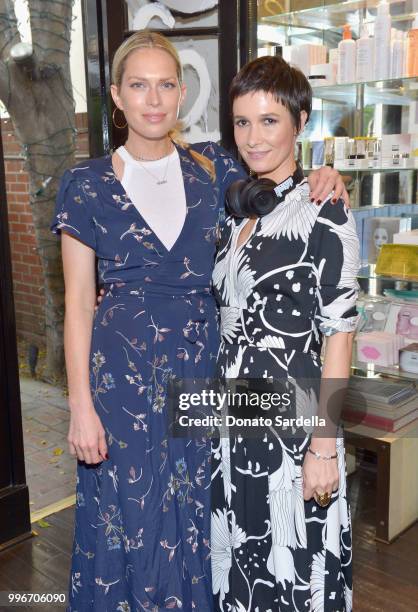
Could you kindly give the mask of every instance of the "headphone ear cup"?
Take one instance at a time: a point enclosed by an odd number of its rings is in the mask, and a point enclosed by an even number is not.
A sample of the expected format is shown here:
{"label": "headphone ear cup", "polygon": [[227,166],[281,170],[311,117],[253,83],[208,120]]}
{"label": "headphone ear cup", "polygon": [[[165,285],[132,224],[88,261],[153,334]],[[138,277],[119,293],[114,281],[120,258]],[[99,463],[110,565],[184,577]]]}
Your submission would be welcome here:
{"label": "headphone ear cup", "polygon": [[242,218],[248,215],[243,212],[242,205],[242,193],[248,184],[248,180],[241,180],[236,181],[230,185],[226,193],[225,205],[228,212],[233,216],[238,218]]}
{"label": "headphone ear cup", "polygon": [[237,218],[247,218],[251,216],[263,216],[271,212],[275,207],[277,203],[277,197],[274,191],[276,184],[271,179],[263,179],[255,180],[250,178],[246,180],[239,180],[231,184],[226,193],[226,208],[231,215]]}
{"label": "headphone ear cup", "polygon": [[276,185],[271,179],[260,179],[258,180],[253,180],[244,187],[241,194],[241,201],[242,209],[246,211],[246,216],[254,216],[261,217],[271,212],[275,207],[277,203],[277,197],[274,189]]}

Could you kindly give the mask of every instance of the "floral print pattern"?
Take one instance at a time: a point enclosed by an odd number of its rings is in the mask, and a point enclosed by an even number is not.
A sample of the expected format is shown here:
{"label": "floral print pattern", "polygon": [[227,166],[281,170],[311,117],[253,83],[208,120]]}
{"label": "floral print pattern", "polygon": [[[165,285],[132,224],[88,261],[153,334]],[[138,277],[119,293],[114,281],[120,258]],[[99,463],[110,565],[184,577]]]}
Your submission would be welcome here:
{"label": "floral print pattern", "polygon": [[[218,374],[226,378],[275,378],[306,386],[297,389],[294,416],[315,414],[321,374],[320,355],[323,335],[355,329],[357,319],[356,308],[359,247],[353,217],[340,201],[334,207],[328,198],[320,208],[310,202],[308,185],[298,170],[293,177],[294,185],[271,213],[258,219],[248,240],[237,248],[238,236],[245,222],[229,218],[224,226],[213,276],[215,290],[221,309],[221,343],[218,359]],[[347,497],[343,438],[337,437],[339,487],[327,508],[322,508],[313,500],[303,501],[302,467],[310,436],[308,431],[297,431],[287,436],[273,425],[260,440],[239,435],[213,440],[212,508],[211,533],[214,608],[223,612],[303,612],[352,612],[351,548],[351,522]]]}
{"label": "floral print pattern", "polygon": [[68,612],[142,611],[155,612],[176,609],[205,611],[212,610],[209,533],[210,513],[210,449],[206,439],[175,439],[168,437],[166,387],[170,377],[203,377],[213,375],[219,340],[216,305],[210,287],[219,225],[222,221],[225,190],[235,179],[245,177],[244,171],[222,148],[210,142],[192,146],[213,161],[216,174],[215,181],[196,163],[188,150],[178,147],[187,202],[187,215],[179,238],[171,250],[166,249],[132,204],[114,174],[109,156],[90,160],[66,172],[62,180],[52,230],[67,232],[94,250],[98,261],[99,281],[107,291],[94,319],[90,359],[90,385],[95,408],[105,428],[109,460],[97,465],[78,463],[75,529]]}

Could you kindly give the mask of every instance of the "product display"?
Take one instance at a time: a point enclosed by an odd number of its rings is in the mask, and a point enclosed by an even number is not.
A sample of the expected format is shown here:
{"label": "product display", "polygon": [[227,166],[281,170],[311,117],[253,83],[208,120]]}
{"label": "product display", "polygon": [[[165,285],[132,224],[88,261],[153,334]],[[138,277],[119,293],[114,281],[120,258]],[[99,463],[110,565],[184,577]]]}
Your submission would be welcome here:
{"label": "product display", "polygon": [[418,374],[418,343],[413,343],[404,347],[400,352],[400,366],[404,371]]}
{"label": "product display", "polygon": [[391,276],[407,279],[418,279],[418,245],[390,244],[386,244],[381,247],[376,265],[376,274]]}
{"label": "product display", "polygon": [[322,64],[315,64],[310,67],[310,71],[309,80],[312,86],[315,87],[327,85],[333,85],[336,83],[336,79],[337,73],[335,64],[327,63]]}
{"label": "product display", "polygon": [[[376,521],[376,533],[392,524],[379,538],[389,541],[418,518],[418,501],[411,483],[411,474],[415,483],[418,452],[416,429],[418,425],[418,74],[418,0],[379,0],[332,2],[321,0],[301,0],[301,2],[267,4],[274,7],[258,24],[269,26],[273,38],[287,45],[287,58],[298,57],[294,47],[317,44],[326,48],[324,61],[310,61],[308,77],[314,96],[310,118],[299,138],[298,153],[306,174],[323,163],[340,171],[350,197],[350,213],[354,218],[361,249],[361,268],[357,277],[361,291],[357,306],[359,320],[354,341],[351,380],[343,415],[347,433],[352,430],[353,447],[377,454],[380,483],[386,470],[380,460],[384,452],[388,460],[388,481],[382,485],[376,507],[380,508],[386,492],[392,519],[381,515]],[[333,602],[328,609],[346,610],[344,606]],[[318,607],[328,610],[326,601],[321,601]],[[256,5],[265,7],[267,0],[260,0]]]}
{"label": "product display", "polygon": [[[356,169],[361,170],[387,168],[413,169],[418,167],[418,160],[413,149],[413,140],[410,134],[392,134],[379,137],[373,136],[351,138],[347,137],[328,137],[324,138],[325,152],[325,164],[334,166],[338,170]],[[310,161],[308,153],[305,160]],[[307,147],[314,145],[307,143]],[[304,167],[308,165],[304,160]],[[315,163],[322,163],[322,160]]]}
{"label": "product display", "polygon": [[[382,246],[385,244],[392,244],[396,242],[402,242],[401,238],[395,241],[395,237],[401,237],[404,233],[409,235],[411,226],[411,217],[386,217],[376,216],[364,220],[364,238],[366,241],[366,249],[368,263],[376,263]],[[418,233],[416,237],[418,241]]]}
{"label": "product display", "polygon": [[360,320],[357,328],[358,332],[384,331],[390,307],[390,302],[386,300],[369,298],[365,300],[360,299],[357,304],[357,308],[360,315]]}
{"label": "product display", "polygon": [[343,39],[338,46],[338,62],[337,81],[339,84],[356,82],[356,44],[352,37],[351,29],[349,23],[343,27]]}
{"label": "product display", "polygon": [[369,33],[367,25],[363,25],[361,37],[356,42],[356,78],[357,82],[365,82],[373,80],[374,76],[374,43],[373,39],[369,37]]}
{"label": "product display", "polygon": [[405,63],[406,59],[405,54],[405,39],[404,34],[402,31],[392,28],[391,33],[391,53],[390,76],[392,78],[398,78],[404,76],[406,71],[405,68]]}
{"label": "product display", "polygon": [[[285,15],[277,16],[277,31],[282,33],[287,44],[282,51],[285,58],[298,64],[308,76],[315,95],[311,119],[303,131],[298,147],[301,163],[306,170],[325,164],[336,168],[343,176],[351,198],[351,213],[354,217],[361,248],[361,266],[359,282],[364,293],[358,303],[359,320],[354,361],[369,385],[370,377],[382,372],[408,377],[412,372],[401,368],[400,358],[404,364],[413,359],[408,351],[405,355],[404,346],[418,341],[415,308],[418,301],[418,194],[417,181],[418,159],[418,84],[413,80],[418,74],[418,18],[413,11],[418,9],[417,3],[377,0],[365,6],[351,2],[349,10],[337,9],[337,4],[315,6],[315,1],[289,12],[289,29],[284,28]],[[396,406],[397,413],[377,414],[384,400],[376,399],[376,414],[367,413],[361,422],[379,430],[396,431],[418,416],[417,405]],[[323,55],[321,60],[314,58],[318,53]]]}
{"label": "product display", "polygon": [[377,10],[377,15],[374,24],[374,57],[376,58],[375,67],[375,73],[374,78],[377,80],[381,80],[390,78],[391,40],[391,17],[389,11],[389,4],[384,0],[379,3]]}
{"label": "product display", "polygon": [[418,245],[418,229],[415,229],[411,231],[402,231],[393,235],[393,243],[398,244],[407,244]]}
{"label": "product display", "polygon": [[399,350],[404,346],[404,340],[402,336],[397,334],[393,334],[389,332],[376,331],[367,333],[358,333],[356,338],[357,344],[357,357],[358,361],[368,362],[384,366],[389,366],[399,364]]}
{"label": "product display", "polygon": [[397,318],[396,330],[396,334],[401,335],[405,339],[414,340],[412,341],[418,340],[418,306],[409,305],[405,305],[400,307]]}
{"label": "product display", "polygon": [[406,72],[408,77],[418,76],[418,16],[416,16],[413,24],[411,30],[408,31],[407,36],[406,64]]}

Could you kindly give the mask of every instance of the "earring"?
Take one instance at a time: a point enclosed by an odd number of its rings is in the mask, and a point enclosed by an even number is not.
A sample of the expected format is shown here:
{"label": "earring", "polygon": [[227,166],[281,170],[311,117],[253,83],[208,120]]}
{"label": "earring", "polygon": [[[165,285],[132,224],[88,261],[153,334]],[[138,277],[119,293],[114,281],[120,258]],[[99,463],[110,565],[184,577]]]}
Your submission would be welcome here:
{"label": "earring", "polygon": [[121,110],[117,108],[119,107],[115,107],[115,108],[112,114],[112,119],[114,126],[118,129],[123,129],[127,126],[127,122],[125,118],[125,124],[123,125],[118,125],[115,120],[115,114],[117,110]]}

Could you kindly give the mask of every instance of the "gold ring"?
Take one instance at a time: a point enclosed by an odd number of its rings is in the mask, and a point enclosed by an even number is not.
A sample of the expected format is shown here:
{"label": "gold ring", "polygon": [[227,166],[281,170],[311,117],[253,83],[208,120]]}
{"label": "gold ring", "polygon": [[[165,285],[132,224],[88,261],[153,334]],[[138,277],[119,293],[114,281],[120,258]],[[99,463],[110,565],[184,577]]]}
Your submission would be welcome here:
{"label": "gold ring", "polygon": [[331,500],[331,495],[330,497],[329,493],[325,492],[325,493],[317,495],[317,502],[319,506],[324,507],[328,506]]}

